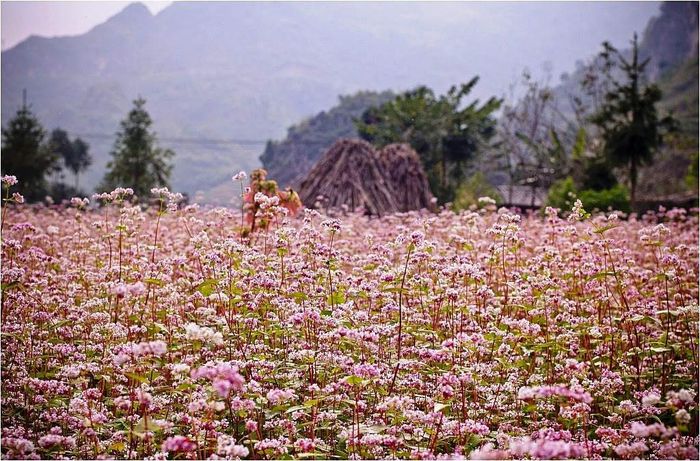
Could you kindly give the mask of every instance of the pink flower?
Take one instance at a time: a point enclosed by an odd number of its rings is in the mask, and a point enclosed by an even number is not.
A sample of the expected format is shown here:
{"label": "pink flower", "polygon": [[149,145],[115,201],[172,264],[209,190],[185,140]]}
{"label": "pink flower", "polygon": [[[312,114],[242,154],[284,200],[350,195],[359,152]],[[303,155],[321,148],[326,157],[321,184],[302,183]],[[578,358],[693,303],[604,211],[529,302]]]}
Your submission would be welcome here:
{"label": "pink flower", "polygon": [[161,448],[163,452],[169,452],[173,453],[182,452],[190,452],[196,450],[196,444],[188,438],[184,436],[176,435],[167,438],[162,444]]}

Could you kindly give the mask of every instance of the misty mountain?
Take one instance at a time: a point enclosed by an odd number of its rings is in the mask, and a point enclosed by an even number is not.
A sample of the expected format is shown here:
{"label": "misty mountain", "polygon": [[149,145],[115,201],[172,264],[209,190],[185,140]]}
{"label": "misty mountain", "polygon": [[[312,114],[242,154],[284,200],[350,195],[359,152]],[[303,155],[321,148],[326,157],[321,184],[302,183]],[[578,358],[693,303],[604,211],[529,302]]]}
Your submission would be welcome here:
{"label": "misty mountain", "polygon": [[602,39],[611,37],[616,44],[633,29],[640,29],[658,4],[609,4],[603,8],[595,4],[369,3],[230,3],[176,2],[154,16],[142,4],[133,4],[112,18],[80,36],[51,38],[33,37],[2,53],[2,121],[4,125],[21,104],[22,88],[27,88],[29,104],[48,130],[58,126],[89,141],[95,162],[84,178],[90,188],[102,177],[118,125],[138,95],[145,97],[162,145],[177,151],[173,188],[191,193],[223,183],[234,171],[256,167],[267,139],[283,137],[287,127],[334,104],[338,96],[364,90],[405,90],[424,83],[440,92],[477,74],[482,77],[477,94],[481,98],[502,94],[524,66],[550,62],[555,70],[568,68],[578,56],[590,54]]}
{"label": "misty mountain", "polygon": [[[673,111],[687,127],[690,120],[697,117],[698,72],[697,68],[698,52],[698,2],[664,2],[661,6],[659,14],[651,18],[643,32],[639,34],[639,59],[649,61],[645,70],[645,79],[659,84],[664,96],[661,105],[662,109]],[[591,59],[583,59],[577,62],[575,72],[563,74],[561,81],[554,89],[554,93],[561,103],[560,110],[565,111],[570,109],[568,102],[571,96],[577,96],[585,100],[586,96],[582,94],[580,83],[586,72],[586,66]],[[627,44],[617,47],[627,59],[631,57],[630,36]],[[697,125],[690,130],[697,134]],[[597,50],[602,52],[602,46]],[[615,77],[622,78],[622,74]]]}

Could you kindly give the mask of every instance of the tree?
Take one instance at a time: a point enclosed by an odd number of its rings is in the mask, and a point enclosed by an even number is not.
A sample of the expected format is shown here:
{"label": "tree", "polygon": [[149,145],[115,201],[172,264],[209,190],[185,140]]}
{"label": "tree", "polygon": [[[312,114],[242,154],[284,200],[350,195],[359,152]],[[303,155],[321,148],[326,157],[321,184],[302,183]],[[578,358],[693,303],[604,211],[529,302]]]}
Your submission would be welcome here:
{"label": "tree", "polygon": [[[505,163],[505,171],[509,175],[507,203],[512,203],[513,186],[517,184],[529,186],[531,190],[531,203],[533,206],[538,189],[548,188],[553,171],[561,171],[565,167],[560,162],[560,148],[559,137],[555,129],[559,115],[556,110],[556,103],[547,80],[535,81],[526,69],[522,75],[520,83],[522,95],[515,104],[505,104],[498,128],[500,160]],[[511,93],[515,92],[515,84],[511,88]]]}
{"label": "tree", "polygon": [[432,90],[424,86],[411,90],[380,106],[371,108],[362,115],[361,119],[356,121],[358,132],[362,138],[380,147],[397,142],[408,142],[419,155],[428,176],[432,191],[442,204],[454,198],[456,188],[465,175],[465,168],[487,144],[495,133],[496,122],[492,114],[499,108],[501,101],[492,97],[482,105],[476,100],[467,105],[462,103],[479,80],[475,77],[467,83],[453,87],[444,95],[436,97]]}
{"label": "tree", "polygon": [[150,189],[154,187],[167,187],[172,168],[169,161],[175,154],[172,150],[158,148],[156,142],[156,134],[150,130],[152,120],[144,107],[146,100],[140,97],[133,102],[134,106],[126,118],[121,123],[121,130],[118,132],[114,147],[111,153],[112,159],[107,165],[108,169],[100,188],[104,190],[110,190],[120,186],[132,188],[137,197],[147,197],[150,193]]}
{"label": "tree", "polygon": [[19,180],[17,190],[29,201],[41,200],[47,193],[46,175],[58,166],[57,157],[47,148],[43,144],[46,133],[36,117],[25,104],[8,123],[6,127],[2,129],[2,156],[1,169],[3,175],[7,174],[16,176]]}
{"label": "tree", "polygon": [[633,47],[631,61],[607,42],[602,43],[604,49],[599,55],[610,65],[617,65],[625,76],[625,81],[621,83],[613,79],[611,88],[605,95],[602,106],[591,119],[601,130],[605,155],[614,166],[620,166],[627,169],[629,182],[631,209],[635,209],[638,171],[640,167],[653,163],[654,156],[663,143],[663,138],[666,133],[675,129],[677,122],[670,116],[659,118],[656,107],[662,96],[660,89],[655,84],[645,85],[643,81],[643,72],[650,59],[639,62],[637,36],[635,33],[632,43]]}
{"label": "tree", "polygon": [[78,137],[71,142],[65,130],[58,128],[52,131],[49,143],[50,148],[55,155],[63,159],[64,165],[75,175],[75,188],[77,191],[79,184],[79,173],[89,167],[92,163],[92,159],[88,151],[90,146]]}

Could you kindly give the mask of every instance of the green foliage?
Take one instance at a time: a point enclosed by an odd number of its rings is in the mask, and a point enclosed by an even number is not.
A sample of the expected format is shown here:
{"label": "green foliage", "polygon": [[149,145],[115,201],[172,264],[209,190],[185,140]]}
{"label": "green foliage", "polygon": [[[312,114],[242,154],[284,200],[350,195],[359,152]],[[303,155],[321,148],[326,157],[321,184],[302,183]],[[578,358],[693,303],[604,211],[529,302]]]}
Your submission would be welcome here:
{"label": "green foliage", "polygon": [[553,183],[548,192],[547,205],[553,207],[563,210],[571,210],[576,199],[576,189],[574,180],[570,175],[564,179],[562,179]]}
{"label": "green foliage", "polygon": [[628,190],[622,184],[618,184],[608,189],[598,190],[586,189],[581,191],[577,196],[582,202],[585,209],[592,211],[596,210],[605,211],[609,209],[626,212],[630,212],[630,202]]}
{"label": "green foliage", "polygon": [[327,111],[323,111],[311,118],[289,128],[286,138],[282,141],[268,141],[264,153],[260,156],[260,160],[271,178],[275,179],[280,185],[290,185],[298,178],[308,173],[320,156],[337,140],[343,138],[356,138],[358,133],[353,121],[364,113],[368,108],[378,106],[393,99],[395,95],[390,91],[380,92],[363,91],[352,95],[339,97],[339,104]]}
{"label": "green foliage", "polygon": [[19,181],[16,187],[18,192],[22,194],[28,202],[42,199],[48,191],[47,187],[46,176],[49,172],[58,167],[57,162],[58,158],[48,149],[43,144],[46,133],[38,120],[28,107],[24,105],[2,130],[2,158],[1,167],[3,176],[7,174],[16,176]]}
{"label": "green foliage", "polygon": [[660,119],[655,106],[662,98],[661,90],[655,84],[644,86],[641,78],[649,61],[639,62],[636,33],[633,40],[632,59],[628,60],[606,41],[603,45],[605,50],[600,55],[611,66],[618,66],[624,73],[626,80],[623,84],[613,80],[611,90],[606,93],[604,103],[598,112],[592,118],[593,122],[601,128],[605,155],[612,165],[628,168],[632,206],[634,206],[638,172],[639,167],[651,164],[657,151],[662,144],[664,133],[675,128],[675,121],[669,116]]}
{"label": "green foliage", "polygon": [[618,182],[611,168],[604,159],[592,158],[585,162],[582,169],[583,176],[581,179],[581,189],[602,190],[609,189],[617,185]]}
{"label": "green foliage", "polygon": [[547,204],[552,207],[559,208],[563,211],[571,210],[577,198],[581,200],[585,209],[591,211],[597,210],[602,211],[607,211],[610,207],[614,210],[626,212],[630,212],[630,205],[629,194],[626,188],[620,184],[616,184],[608,188],[599,190],[591,189],[587,189],[577,190],[574,180],[571,176],[554,183],[549,190]]}
{"label": "green foliage", "polygon": [[144,106],[146,101],[142,98],[134,100],[134,107],[129,113],[126,119],[121,122],[121,127],[111,155],[113,159],[107,165],[108,169],[100,189],[108,191],[118,187],[129,187],[133,189],[135,195],[140,198],[147,197],[154,186],[167,187],[172,168],[169,161],[175,154],[172,150],[158,148],[156,144],[156,135],[150,129],[152,121]]}
{"label": "green foliage", "polygon": [[484,197],[489,197],[498,203],[502,203],[503,199],[497,190],[489,184],[482,172],[477,172],[459,186],[456,191],[455,198],[453,202],[453,209],[456,211],[466,209],[473,205],[479,205],[479,198]]}
{"label": "green foliage", "polygon": [[418,153],[428,176],[432,191],[441,203],[453,200],[458,186],[463,177],[466,164],[477,156],[482,148],[487,145],[495,133],[496,122],[492,114],[500,107],[501,101],[492,97],[480,107],[477,99],[465,106],[464,99],[471,91],[478,81],[478,76],[458,87],[454,86],[444,95],[436,97],[432,90],[424,86],[404,93],[379,107],[368,109],[356,123],[359,134],[364,139],[380,147],[397,142],[408,142]]}

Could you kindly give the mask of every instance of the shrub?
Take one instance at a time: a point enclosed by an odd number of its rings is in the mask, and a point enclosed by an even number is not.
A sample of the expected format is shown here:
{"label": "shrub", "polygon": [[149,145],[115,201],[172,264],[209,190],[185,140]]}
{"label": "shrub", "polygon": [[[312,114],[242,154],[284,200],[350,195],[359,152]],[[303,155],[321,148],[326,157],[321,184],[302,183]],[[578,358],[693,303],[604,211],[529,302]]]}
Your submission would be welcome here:
{"label": "shrub", "polygon": [[630,212],[630,204],[629,193],[626,187],[620,184],[609,189],[599,190],[588,189],[581,191],[578,195],[585,208],[591,211],[596,210],[605,211],[610,208],[617,211]]}
{"label": "shrub", "polygon": [[489,197],[498,203],[502,203],[503,199],[497,190],[490,183],[489,184],[482,172],[478,172],[473,175],[465,182],[458,187],[452,207],[455,211],[466,209],[473,205],[479,206],[479,197]]}
{"label": "shrub", "polygon": [[629,193],[625,187],[619,184],[607,189],[597,190],[591,189],[577,190],[573,178],[570,176],[562,180],[555,182],[550,188],[547,201],[547,205],[565,210],[570,210],[577,198],[581,200],[585,209],[592,211],[598,210],[603,211],[607,211],[610,207],[614,210],[626,212],[630,211]]}
{"label": "shrub", "polygon": [[555,182],[550,188],[548,193],[547,204],[550,206],[563,210],[567,210],[571,209],[576,198],[576,189],[573,178],[570,176],[566,178]]}

